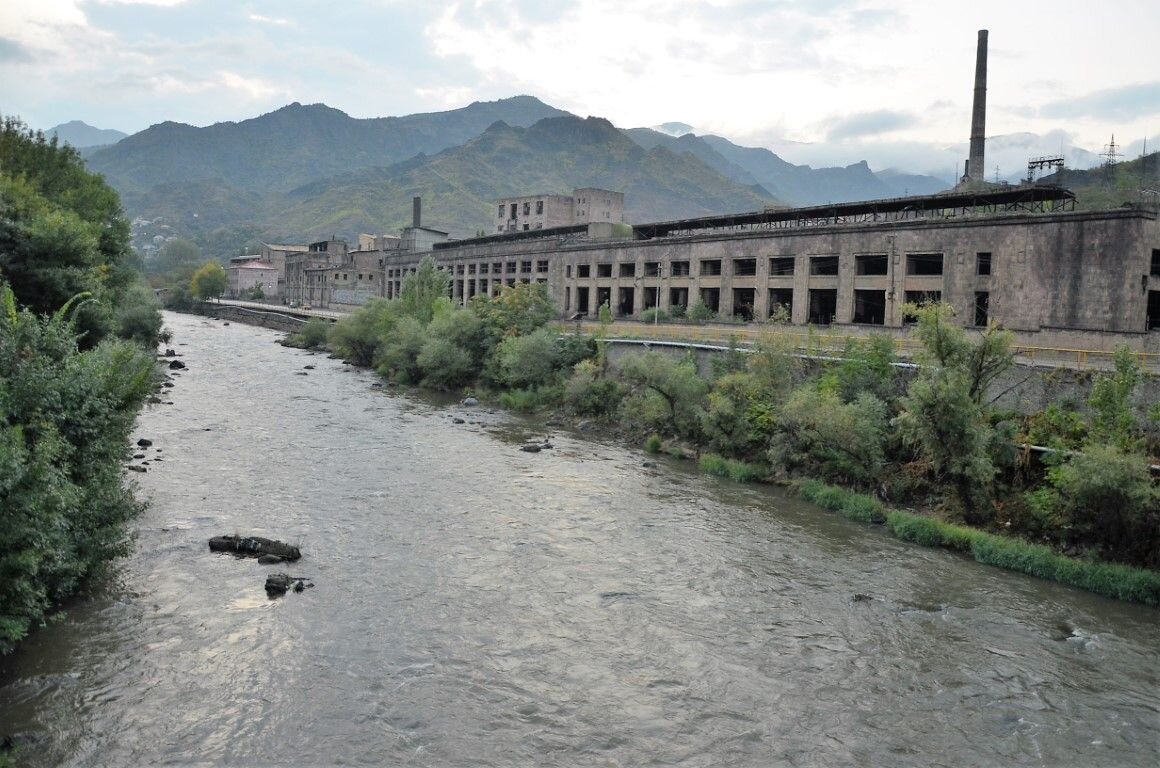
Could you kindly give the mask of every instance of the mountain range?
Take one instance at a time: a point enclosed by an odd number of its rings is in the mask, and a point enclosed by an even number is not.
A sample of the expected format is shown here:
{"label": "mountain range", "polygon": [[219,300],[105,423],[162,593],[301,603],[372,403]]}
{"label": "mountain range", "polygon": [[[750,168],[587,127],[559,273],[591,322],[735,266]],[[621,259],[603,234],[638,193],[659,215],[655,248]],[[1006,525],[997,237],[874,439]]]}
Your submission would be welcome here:
{"label": "mountain range", "polygon": [[[322,104],[293,104],[255,118],[200,127],[166,121],[128,137],[75,122],[55,127],[57,137],[82,149],[91,170],[101,173],[117,189],[135,226],[136,242],[145,247],[174,234],[194,240],[210,255],[222,256],[262,240],[304,241],[337,235],[352,238],[360,232],[393,233],[410,222],[411,197],[424,197],[425,224],[461,237],[492,231],[492,201],[498,197],[569,192],[575,187],[596,186],[625,192],[626,218],[635,223],[757,209],[770,205],[807,205],[934,193],[949,187],[945,179],[891,170],[873,172],[865,161],[823,169],[790,163],[769,149],[745,147],[717,135],[698,136],[684,123],[666,123],[655,128],[621,129],[598,117],[582,119],[527,95],[447,111],[360,120]],[[1037,137],[1016,135],[989,139],[988,150],[1028,151]]]}

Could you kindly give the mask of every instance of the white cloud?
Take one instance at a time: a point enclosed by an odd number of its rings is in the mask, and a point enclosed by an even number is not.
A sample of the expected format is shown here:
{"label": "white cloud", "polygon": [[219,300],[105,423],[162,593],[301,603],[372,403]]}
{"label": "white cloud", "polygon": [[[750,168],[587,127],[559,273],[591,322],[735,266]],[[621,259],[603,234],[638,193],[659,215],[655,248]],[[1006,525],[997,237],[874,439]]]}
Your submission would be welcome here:
{"label": "white cloud", "polygon": [[278,17],[270,17],[255,13],[250,13],[247,18],[252,21],[259,23],[268,24],[276,26],[288,26],[293,23],[290,19]]}

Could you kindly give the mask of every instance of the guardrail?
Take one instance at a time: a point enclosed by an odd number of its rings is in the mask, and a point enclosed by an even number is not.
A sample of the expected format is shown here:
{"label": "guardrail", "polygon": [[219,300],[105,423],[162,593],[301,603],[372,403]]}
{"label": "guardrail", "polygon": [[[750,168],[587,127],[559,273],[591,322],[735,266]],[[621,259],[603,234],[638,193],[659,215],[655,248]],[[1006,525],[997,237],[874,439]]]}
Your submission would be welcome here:
{"label": "guardrail", "polygon": [[[635,323],[613,322],[603,329],[606,335],[613,338],[667,341],[751,347],[762,339],[776,340],[781,344],[800,353],[812,355],[828,355],[843,352],[849,338],[865,338],[860,336],[825,330],[805,331],[766,327],[661,323]],[[1114,362],[1114,351],[1015,344],[1012,348],[1018,362],[1025,365],[1067,368],[1079,370],[1092,369],[1101,370],[1112,369]],[[921,343],[914,339],[897,337],[894,342],[898,357],[911,358],[921,349]],[[595,321],[560,322],[559,329],[593,334],[601,332],[602,326]],[[1160,373],[1160,353],[1133,352],[1143,370]]]}

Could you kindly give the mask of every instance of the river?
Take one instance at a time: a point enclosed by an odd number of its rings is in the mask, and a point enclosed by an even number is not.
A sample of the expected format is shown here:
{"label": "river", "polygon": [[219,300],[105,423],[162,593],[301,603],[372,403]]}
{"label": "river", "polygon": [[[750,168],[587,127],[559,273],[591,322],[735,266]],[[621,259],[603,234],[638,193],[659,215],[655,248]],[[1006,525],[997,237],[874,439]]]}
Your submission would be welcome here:
{"label": "river", "polygon": [[[486,408],[470,408],[377,387],[375,376],[321,356],[276,346],[276,332],[197,317],[165,315],[185,364],[167,398],[141,415],[136,435],[153,440],[147,473],[130,475],[151,505],[139,522],[137,552],[102,586],[0,663],[0,735],[14,734],[31,766],[240,765],[588,766],[1156,766],[1160,762],[1160,613],[905,544],[764,487],[742,486],[698,475],[687,464],[661,459],[651,468],[641,452]],[[238,531],[300,543],[305,557],[293,566],[267,566],[207,551],[207,538]],[[278,569],[312,578],[314,588],[268,600],[264,574]],[[554,447],[535,455],[518,451],[523,439],[549,433]]]}

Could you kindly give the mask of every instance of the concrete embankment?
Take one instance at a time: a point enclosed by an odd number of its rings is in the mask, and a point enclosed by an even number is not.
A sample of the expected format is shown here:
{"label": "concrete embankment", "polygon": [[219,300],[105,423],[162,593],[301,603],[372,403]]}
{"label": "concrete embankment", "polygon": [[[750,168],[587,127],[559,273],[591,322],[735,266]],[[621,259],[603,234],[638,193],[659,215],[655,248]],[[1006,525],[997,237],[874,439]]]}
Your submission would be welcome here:
{"label": "concrete embankment", "polygon": [[300,329],[310,319],[309,315],[278,307],[266,309],[213,303],[204,305],[201,309],[191,310],[191,313],[214,317],[229,321],[264,327],[289,333]]}

